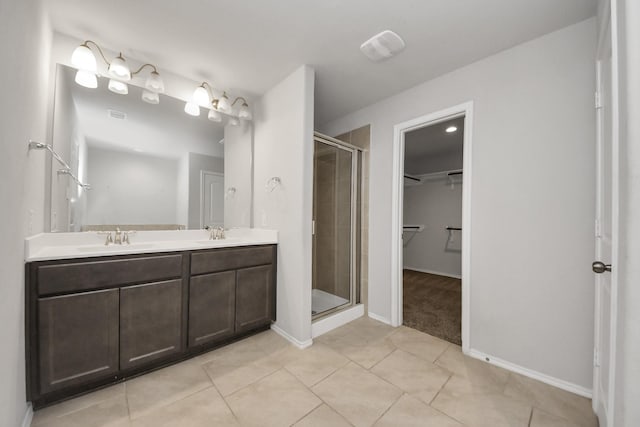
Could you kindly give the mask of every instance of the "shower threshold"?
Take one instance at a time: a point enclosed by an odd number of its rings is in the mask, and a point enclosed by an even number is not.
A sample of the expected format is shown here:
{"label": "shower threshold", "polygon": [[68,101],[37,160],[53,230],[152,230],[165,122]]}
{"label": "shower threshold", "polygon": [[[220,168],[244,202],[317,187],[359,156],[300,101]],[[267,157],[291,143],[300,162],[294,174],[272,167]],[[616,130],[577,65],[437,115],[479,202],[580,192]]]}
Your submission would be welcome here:
{"label": "shower threshold", "polygon": [[312,289],[312,315],[317,315],[327,311],[332,310],[336,308],[349,303],[349,300],[318,289]]}

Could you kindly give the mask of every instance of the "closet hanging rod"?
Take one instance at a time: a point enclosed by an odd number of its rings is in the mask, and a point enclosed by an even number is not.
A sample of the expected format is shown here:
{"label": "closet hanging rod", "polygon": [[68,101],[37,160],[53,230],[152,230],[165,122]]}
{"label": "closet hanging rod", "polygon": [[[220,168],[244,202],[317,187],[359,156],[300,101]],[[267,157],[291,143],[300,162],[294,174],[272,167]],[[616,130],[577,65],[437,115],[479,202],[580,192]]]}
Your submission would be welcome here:
{"label": "closet hanging rod", "polygon": [[410,230],[408,229],[414,230],[418,230],[423,227],[419,226],[403,226],[403,230],[404,229]]}
{"label": "closet hanging rod", "polygon": [[449,231],[462,231],[462,228],[457,227],[453,227],[447,226],[445,229]]}
{"label": "closet hanging rod", "polygon": [[421,179],[408,175],[406,175],[405,173],[404,178],[409,179],[411,180],[420,182],[421,180]]}
{"label": "closet hanging rod", "polygon": [[450,176],[457,175],[461,175],[464,173],[461,171],[458,171],[454,172],[450,172],[446,175]]}
{"label": "closet hanging rod", "polygon": [[44,149],[50,152],[53,158],[61,164],[63,168],[58,170],[58,174],[64,174],[68,175],[82,188],[87,190],[91,189],[90,184],[82,183],[71,171],[71,167],[66,163],[62,157],[55,152],[53,148],[50,144],[46,144],[31,140],[29,140],[29,149]]}

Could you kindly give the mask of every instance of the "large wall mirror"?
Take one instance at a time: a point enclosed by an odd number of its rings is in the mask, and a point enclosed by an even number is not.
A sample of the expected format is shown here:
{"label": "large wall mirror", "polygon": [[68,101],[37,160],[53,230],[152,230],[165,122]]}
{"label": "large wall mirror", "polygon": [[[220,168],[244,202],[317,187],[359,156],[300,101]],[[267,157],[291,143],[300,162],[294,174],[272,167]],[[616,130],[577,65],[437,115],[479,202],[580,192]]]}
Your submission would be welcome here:
{"label": "large wall mirror", "polygon": [[[225,226],[225,203],[237,203],[234,189],[225,187],[225,170],[224,124],[208,121],[206,113],[196,118],[184,113],[184,101],[161,94],[159,104],[149,104],[141,100],[142,89],[131,85],[127,95],[115,94],[107,89],[107,79],[100,79],[98,89],[88,89],[74,83],[75,69],[62,65],[57,65],[54,111],[53,148],[69,165],[72,173],[82,182],[91,185],[88,190],[76,183],[69,174],[61,173],[58,163],[52,162],[51,185],[51,231],[63,232],[112,230],[116,227],[139,230],[196,229],[206,226]],[[251,165],[251,158],[233,162],[240,165]],[[251,176],[251,169],[240,173]],[[251,156],[250,151],[244,150],[242,155]],[[247,205],[242,211],[251,210]]]}

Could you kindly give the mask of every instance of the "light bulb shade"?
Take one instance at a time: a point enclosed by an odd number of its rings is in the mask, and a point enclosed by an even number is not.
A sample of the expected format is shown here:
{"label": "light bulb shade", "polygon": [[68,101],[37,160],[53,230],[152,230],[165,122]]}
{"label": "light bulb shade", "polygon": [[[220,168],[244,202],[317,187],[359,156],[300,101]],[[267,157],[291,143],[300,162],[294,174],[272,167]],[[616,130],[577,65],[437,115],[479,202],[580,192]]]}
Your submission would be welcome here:
{"label": "light bulb shade", "polygon": [[218,99],[217,108],[218,110],[222,112],[227,113],[231,112],[231,105],[225,91],[225,93]]}
{"label": "light bulb shade", "polygon": [[75,77],[75,82],[80,85],[84,87],[93,89],[97,88],[97,79],[96,75],[92,72],[85,70],[78,70]]}
{"label": "light bulb shade", "polygon": [[228,121],[228,124],[232,126],[237,126],[239,125],[239,121],[238,119],[234,117],[230,117]]}
{"label": "light bulb shade", "polygon": [[127,81],[131,79],[131,73],[129,68],[124,58],[120,55],[113,59],[110,64],[108,70],[111,75],[122,80]]}
{"label": "light bulb shade", "polygon": [[241,119],[247,120],[251,120],[252,117],[251,112],[247,103],[245,101],[240,108],[239,110],[238,117]]}
{"label": "light bulb shade", "polygon": [[213,109],[210,109],[208,115],[208,119],[214,122],[220,122],[222,121],[222,117],[220,113],[217,111]]}
{"label": "light bulb shade", "polygon": [[72,65],[77,68],[81,70],[91,71],[95,73],[97,69],[96,59],[93,53],[87,45],[84,44],[77,47],[72,54],[71,61]]}
{"label": "light bulb shade", "polygon": [[193,102],[194,102],[199,105],[205,107],[209,107],[210,105],[211,100],[210,99],[209,94],[204,85],[200,85],[202,86],[197,87],[194,92],[193,95]]}
{"label": "light bulb shade", "polygon": [[108,85],[108,89],[112,92],[119,94],[124,95],[128,94],[128,85],[125,83],[117,80],[111,79],[110,78]]}
{"label": "light bulb shade", "polygon": [[165,89],[163,81],[159,74],[155,71],[152,71],[147,79],[145,83],[145,88],[152,92],[159,93],[163,93]]}
{"label": "light bulb shade", "polygon": [[159,104],[159,94],[148,90],[144,90],[141,97],[142,100],[150,104]]}
{"label": "light bulb shade", "polygon": [[185,105],[184,112],[192,116],[199,116],[200,114],[200,106],[193,102],[187,102]]}

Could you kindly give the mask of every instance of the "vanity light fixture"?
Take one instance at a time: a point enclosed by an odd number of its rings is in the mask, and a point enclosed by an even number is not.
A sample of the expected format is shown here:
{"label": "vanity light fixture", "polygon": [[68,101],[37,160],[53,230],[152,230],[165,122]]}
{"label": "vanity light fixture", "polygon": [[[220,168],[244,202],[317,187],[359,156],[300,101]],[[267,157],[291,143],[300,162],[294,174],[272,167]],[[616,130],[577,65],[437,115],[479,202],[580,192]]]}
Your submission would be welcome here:
{"label": "vanity light fixture", "polygon": [[247,102],[245,98],[241,97],[237,97],[239,98],[236,98],[231,106],[232,108],[238,101],[242,101],[238,114],[238,118],[246,120],[251,120],[252,116]]}
{"label": "vanity light fixture", "polygon": [[145,82],[145,90],[142,95],[142,100],[152,104],[159,104],[159,93],[164,93],[164,84],[155,65],[147,63],[143,65],[135,71],[131,71],[121,52],[117,57],[110,61],[107,59],[102,50],[96,43],[91,40],[87,40],[76,48],[73,53],[71,58],[71,62],[78,70],[75,79],[76,83],[88,88],[97,88],[97,65],[95,56],[90,46],[95,47],[108,68],[108,75],[111,77],[109,81],[108,88],[113,92],[119,94],[128,94],[128,86],[126,82],[130,81],[132,77],[140,73],[144,68],[148,67],[152,69],[148,77]]}
{"label": "vanity light fixture", "polygon": [[200,109],[199,105],[194,102],[187,102],[185,105],[184,112],[192,116],[196,117],[200,115]]}
{"label": "vanity light fixture", "polygon": [[[186,103],[185,108],[185,113],[193,115],[196,111],[195,106],[209,108],[208,119],[214,122],[218,122],[222,121],[222,113],[230,117],[228,124],[235,125],[239,125],[238,119],[251,120],[252,116],[247,100],[242,97],[238,97],[231,103],[229,98],[225,91],[217,98],[214,94],[214,90],[210,84],[205,81],[194,90],[191,100]],[[242,102],[238,110],[237,115],[233,114],[235,103]]]}
{"label": "vanity light fixture", "polygon": [[148,90],[143,90],[141,97],[142,100],[150,104],[159,104],[159,94],[155,92],[152,92]]}
{"label": "vanity light fixture", "polygon": [[118,80],[112,79],[110,79],[108,85],[108,89],[113,92],[119,94],[124,95],[128,94],[128,85],[125,83]]}
{"label": "vanity light fixture", "polygon": [[208,119],[214,122],[220,122],[222,121],[222,117],[220,113],[217,111],[213,109],[210,109],[208,113]]}

